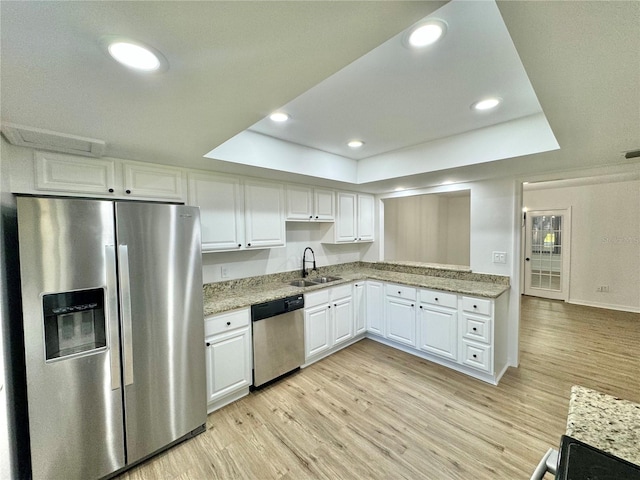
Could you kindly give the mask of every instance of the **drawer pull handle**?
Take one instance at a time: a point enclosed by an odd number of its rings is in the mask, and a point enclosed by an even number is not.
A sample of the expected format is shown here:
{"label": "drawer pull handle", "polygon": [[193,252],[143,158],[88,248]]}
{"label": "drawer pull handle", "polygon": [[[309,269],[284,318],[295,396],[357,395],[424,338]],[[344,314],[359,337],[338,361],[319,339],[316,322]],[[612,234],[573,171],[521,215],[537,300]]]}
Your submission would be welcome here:
{"label": "drawer pull handle", "polygon": [[310,216],[309,215],[309,219],[312,219],[314,217]]}
{"label": "drawer pull handle", "polygon": [[207,347],[211,346],[211,343],[207,342],[206,341],[206,345]]}
{"label": "drawer pull handle", "polygon": [[478,308],[477,305],[473,305],[473,308],[476,309]]}
{"label": "drawer pull handle", "polygon": [[114,191],[114,189],[113,188],[109,188],[108,191],[109,193],[113,193]]}
{"label": "drawer pull handle", "polygon": [[437,296],[435,299],[436,302],[439,301]]}
{"label": "drawer pull handle", "polygon": [[422,304],[419,308],[422,309],[423,309],[423,308]]}
{"label": "drawer pull handle", "polygon": [[231,324],[230,320],[229,322],[228,320],[226,323],[227,326],[230,326]]}
{"label": "drawer pull handle", "polygon": [[331,306],[331,305],[329,305],[328,307],[330,310]]}
{"label": "drawer pull handle", "polygon": [[131,190],[126,190],[125,194],[126,193],[127,194],[131,194]]}
{"label": "drawer pull handle", "polygon": [[414,304],[411,304],[411,307],[414,307]]}
{"label": "drawer pull handle", "polygon": [[475,327],[472,328],[473,331],[477,331],[477,328]]}
{"label": "drawer pull handle", "polygon": [[251,245],[251,243],[248,243],[247,246],[250,247]]}
{"label": "drawer pull handle", "polygon": [[241,247],[241,244],[238,244],[238,247]]}
{"label": "drawer pull handle", "polygon": [[317,215],[314,217],[317,219],[320,217]]}
{"label": "drawer pull handle", "polygon": [[477,358],[477,355],[475,354],[471,355],[474,357],[472,358]]}
{"label": "drawer pull handle", "polygon": [[398,291],[398,294],[401,295],[401,291]]}

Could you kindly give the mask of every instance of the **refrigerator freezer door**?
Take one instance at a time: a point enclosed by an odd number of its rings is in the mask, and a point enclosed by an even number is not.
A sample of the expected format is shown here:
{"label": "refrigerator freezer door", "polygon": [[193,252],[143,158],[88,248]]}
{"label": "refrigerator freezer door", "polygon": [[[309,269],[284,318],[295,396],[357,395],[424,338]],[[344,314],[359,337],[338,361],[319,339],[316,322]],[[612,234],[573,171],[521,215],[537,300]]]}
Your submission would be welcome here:
{"label": "refrigerator freezer door", "polygon": [[122,323],[125,345],[131,341],[131,349],[124,348],[125,396],[127,463],[133,463],[160,449],[206,423],[206,392],[200,225],[198,208],[176,205],[132,203],[116,203],[116,215],[120,284],[124,311],[130,306],[130,313],[123,312]]}
{"label": "refrigerator freezer door", "polygon": [[20,250],[20,259],[32,472],[33,479],[92,479],[102,477],[124,466],[124,443],[122,397],[120,378],[115,250],[114,206],[112,202],[99,201],[19,197],[17,201]]}

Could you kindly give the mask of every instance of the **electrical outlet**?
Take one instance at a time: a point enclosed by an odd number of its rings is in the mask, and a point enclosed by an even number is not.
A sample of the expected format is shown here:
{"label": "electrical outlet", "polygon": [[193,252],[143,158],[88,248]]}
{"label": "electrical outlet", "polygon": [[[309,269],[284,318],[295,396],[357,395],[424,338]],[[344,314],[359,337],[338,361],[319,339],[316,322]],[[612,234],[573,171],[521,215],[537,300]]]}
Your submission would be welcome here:
{"label": "electrical outlet", "polygon": [[506,264],[506,252],[493,251],[492,255],[493,263],[497,263]]}
{"label": "electrical outlet", "polygon": [[609,292],[609,286],[607,285],[601,285],[603,286],[598,286],[596,291],[598,292],[607,293]]}
{"label": "electrical outlet", "polygon": [[221,278],[228,278],[229,276],[229,267],[227,266],[221,266]]}

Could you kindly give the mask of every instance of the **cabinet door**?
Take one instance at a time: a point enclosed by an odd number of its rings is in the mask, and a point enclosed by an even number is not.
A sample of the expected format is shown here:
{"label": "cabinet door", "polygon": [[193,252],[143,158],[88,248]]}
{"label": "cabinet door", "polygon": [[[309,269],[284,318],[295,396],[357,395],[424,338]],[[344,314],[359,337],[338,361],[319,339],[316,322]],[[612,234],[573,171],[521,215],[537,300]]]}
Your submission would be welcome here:
{"label": "cabinet door", "polygon": [[309,221],[313,219],[313,195],[312,188],[303,186],[293,185],[287,185],[286,197],[287,209],[287,214],[286,219],[296,221],[296,220]]}
{"label": "cabinet door", "polygon": [[330,190],[314,189],[314,199],[315,211],[314,220],[319,221],[335,221],[335,196],[334,191]]}
{"label": "cabinet door", "polygon": [[207,339],[206,355],[207,385],[207,403],[213,402],[236,390],[250,386],[252,382],[251,347],[251,341],[248,327],[231,333],[214,337]]}
{"label": "cabinet door", "polygon": [[366,310],[366,319],[367,331],[382,336],[384,335],[384,291],[382,283],[373,281],[366,281],[366,301],[367,305]]}
{"label": "cabinet door", "polygon": [[431,307],[425,304],[421,304],[418,313],[420,337],[419,348],[430,353],[455,361],[457,360],[458,326],[458,319],[457,310],[443,308]]}
{"label": "cabinet door", "polygon": [[182,185],[182,172],[178,169],[149,164],[130,163],[126,162],[123,164],[124,172],[124,189],[125,196],[163,199],[184,201]]}
{"label": "cabinet door", "polygon": [[358,227],[357,235],[358,241],[374,241],[374,236],[375,225],[374,212],[375,208],[374,197],[370,195],[358,194],[358,212],[357,221]]}
{"label": "cabinet door", "polygon": [[330,305],[325,304],[310,308],[305,309],[305,356],[306,360],[315,355],[329,349],[331,346],[330,335],[331,331],[330,318]]}
{"label": "cabinet door", "polygon": [[335,242],[353,242],[357,240],[356,207],[356,194],[341,192],[337,192],[337,216],[335,224]]}
{"label": "cabinet door", "polygon": [[354,319],[353,304],[352,297],[350,296],[332,302],[333,318],[333,334],[332,338],[334,346],[353,338]]}
{"label": "cabinet door", "polygon": [[415,303],[399,298],[386,296],[385,317],[386,337],[390,339],[410,346],[415,347],[416,343],[416,324]]}
{"label": "cabinet door", "polygon": [[35,167],[35,190],[96,194],[103,195],[113,195],[121,187],[115,183],[115,164],[113,160],[97,159],[89,159],[72,156],[62,155],[45,152],[36,152],[34,157]]}
{"label": "cabinet door", "polygon": [[245,201],[245,247],[250,248],[258,248],[284,246],[285,242],[284,186],[279,184],[263,182],[251,182],[244,183]]}
{"label": "cabinet door", "polygon": [[200,207],[203,251],[239,250],[243,242],[244,220],[242,197],[242,192],[239,178],[189,172],[189,204]]}
{"label": "cabinet door", "polygon": [[362,281],[354,284],[353,292],[354,304],[354,322],[355,336],[366,331],[366,316],[367,312],[366,293],[365,282]]}

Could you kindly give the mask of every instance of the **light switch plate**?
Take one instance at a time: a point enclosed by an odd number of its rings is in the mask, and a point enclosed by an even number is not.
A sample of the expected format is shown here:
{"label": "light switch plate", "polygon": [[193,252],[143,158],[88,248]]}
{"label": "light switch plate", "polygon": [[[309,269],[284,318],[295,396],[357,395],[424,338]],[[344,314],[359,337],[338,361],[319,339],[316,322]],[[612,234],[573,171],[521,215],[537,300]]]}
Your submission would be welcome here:
{"label": "light switch plate", "polygon": [[495,251],[492,253],[493,263],[497,263],[506,264],[506,252],[503,252]]}

